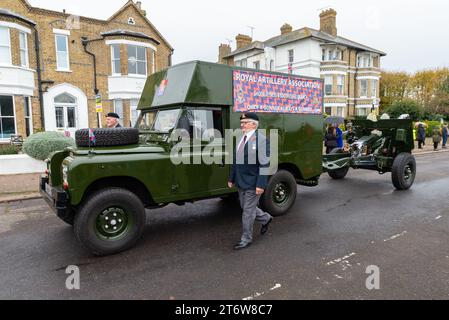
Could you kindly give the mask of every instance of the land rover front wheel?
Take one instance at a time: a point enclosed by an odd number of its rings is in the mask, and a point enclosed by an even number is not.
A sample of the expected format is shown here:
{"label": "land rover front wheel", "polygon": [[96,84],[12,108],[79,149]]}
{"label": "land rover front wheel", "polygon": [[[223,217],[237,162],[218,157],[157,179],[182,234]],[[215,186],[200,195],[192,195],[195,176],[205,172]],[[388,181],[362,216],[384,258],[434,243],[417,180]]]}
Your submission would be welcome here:
{"label": "land rover front wheel", "polygon": [[416,162],[414,156],[408,153],[400,153],[395,159],[393,163],[392,170],[392,182],[396,189],[401,190],[406,190],[410,189],[413,184],[415,180],[416,174]]}
{"label": "land rover front wheel", "polygon": [[280,216],[285,214],[288,212],[295,202],[297,193],[297,185],[295,177],[289,172],[284,170],[281,170],[274,175],[269,181],[266,189],[260,200],[260,204],[262,209],[267,212],[274,216]]}
{"label": "land rover front wheel", "polygon": [[75,217],[74,228],[74,232],[76,237],[81,244],[92,253],[99,256],[113,254],[126,250],[133,246],[142,234],[145,226],[145,209],[140,199],[133,193],[127,190],[119,188],[111,188],[98,191],[91,196],[80,208]]}

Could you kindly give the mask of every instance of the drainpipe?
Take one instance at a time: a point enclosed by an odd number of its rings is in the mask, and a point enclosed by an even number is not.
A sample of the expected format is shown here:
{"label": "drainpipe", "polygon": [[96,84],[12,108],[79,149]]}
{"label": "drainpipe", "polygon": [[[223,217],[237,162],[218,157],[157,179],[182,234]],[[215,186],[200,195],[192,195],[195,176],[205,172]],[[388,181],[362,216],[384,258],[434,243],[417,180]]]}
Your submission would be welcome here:
{"label": "drainpipe", "polygon": [[95,95],[97,95],[99,91],[97,85],[97,80],[96,63],[96,57],[93,53],[88,51],[87,48],[87,44],[90,42],[95,41],[97,40],[91,40],[89,41],[86,37],[82,37],[81,39],[83,47],[85,52],[93,57],[94,73],[94,82],[95,86],[94,89]]}
{"label": "drainpipe", "polygon": [[41,127],[44,131],[45,129],[45,118],[44,111],[43,96],[41,67],[40,56],[40,44],[39,35],[36,26],[33,26],[33,27],[35,34],[35,42],[36,64],[36,69],[38,81],[38,89],[39,101],[41,117]]}
{"label": "drainpipe", "polygon": [[[82,37],[81,40],[85,52],[93,57],[94,77],[94,90],[95,96],[97,96],[99,92],[97,85],[97,76],[96,61],[96,57],[93,53],[88,51],[87,48],[88,43],[95,41],[101,40],[103,39],[100,39],[88,40],[87,37]],[[97,113],[97,124],[98,128],[101,128],[101,124],[100,117],[99,113]]]}

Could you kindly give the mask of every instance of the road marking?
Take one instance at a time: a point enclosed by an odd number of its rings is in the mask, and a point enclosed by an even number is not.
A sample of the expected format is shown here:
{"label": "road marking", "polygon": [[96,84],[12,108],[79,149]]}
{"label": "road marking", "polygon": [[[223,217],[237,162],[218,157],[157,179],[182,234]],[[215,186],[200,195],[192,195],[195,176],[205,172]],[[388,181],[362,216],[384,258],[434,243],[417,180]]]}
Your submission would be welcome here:
{"label": "road marking", "polygon": [[383,240],[385,242],[391,241],[405,235],[408,232],[406,231],[405,231],[401,233],[393,236],[387,239]]}
{"label": "road marking", "polygon": [[347,260],[353,256],[357,255],[355,254],[357,253],[352,253],[350,254],[345,256],[341,258],[336,259],[326,263],[327,266],[333,265],[341,262]]}
{"label": "road marking", "polygon": [[[253,300],[259,297],[260,297],[266,293],[267,292],[260,292],[262,293],[257,292],[252,295],[252,296],[241,299],[244,300]],[[269,291],[274,291],[281,288],[282,287],[281,284],[276,284],[275,286],[269,289]]]}
{"label": "road marking", "polygon": [[442,218],[441,214],[440,216],[438,216],[434,219],[437,220],[438,220]]}

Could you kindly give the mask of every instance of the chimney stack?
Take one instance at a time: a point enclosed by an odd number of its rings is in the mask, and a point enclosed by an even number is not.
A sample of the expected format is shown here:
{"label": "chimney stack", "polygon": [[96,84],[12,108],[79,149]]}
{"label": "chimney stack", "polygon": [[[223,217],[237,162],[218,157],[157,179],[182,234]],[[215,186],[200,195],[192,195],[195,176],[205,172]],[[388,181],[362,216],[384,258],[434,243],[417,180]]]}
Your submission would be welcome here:
{"label": "chimney stack", "polygon": [[136,4],[136,5],[140,10],[141,8],[141,3],[142,5],[141,1],[137,1]]}
{"label": "chimney stack", "polygon": [[285,23],[281,28],[280,31],[281,29],[281,35],[287,34],[292,32],[293,30],[292,26],[289,24]]}
{"label": "chimney stack", "polygon": [[239,49],[246,46],[251,44],[252,42],[252,38],[249,36],[241,34],[240,34],[236,36],[237,49]]}
{"label": "chimney stack", "polygon": [[331,35],[335,37],[337,36],[337,31],[336,20],[337,12],[333,9],[329,9],[324,11],[320,14],[320,31]]}
{"label": "chimney stack", "polygon": [[227,44],[220,44],[219,49],[219,56],[218,63],[223,64],[227,64],[227,59],[225,59],[223,58],[231,53],[231,46]]}

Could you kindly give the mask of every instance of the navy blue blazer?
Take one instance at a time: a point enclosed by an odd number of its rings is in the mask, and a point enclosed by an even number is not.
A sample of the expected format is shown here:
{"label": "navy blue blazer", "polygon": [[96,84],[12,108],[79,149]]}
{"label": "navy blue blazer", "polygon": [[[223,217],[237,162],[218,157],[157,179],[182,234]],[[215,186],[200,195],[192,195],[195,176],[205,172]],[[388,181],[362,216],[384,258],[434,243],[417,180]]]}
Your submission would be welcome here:
{"label": "navy blue blazer", "polygon": [[[248,190],[254,190],[257,188],[266,189],[268,182],[268,169],[270,166],[270,147],[269,140],[262,134],[256,131],[246,144],[244,151],[244,155],[237,156],[237,150],[234,152],[233,163],[230,174],[229,181],[235,184],[239,189]],[[266,172],[261,172],[262,168],[266,168]],[[236,149],[239,148],[237,144]]]}

